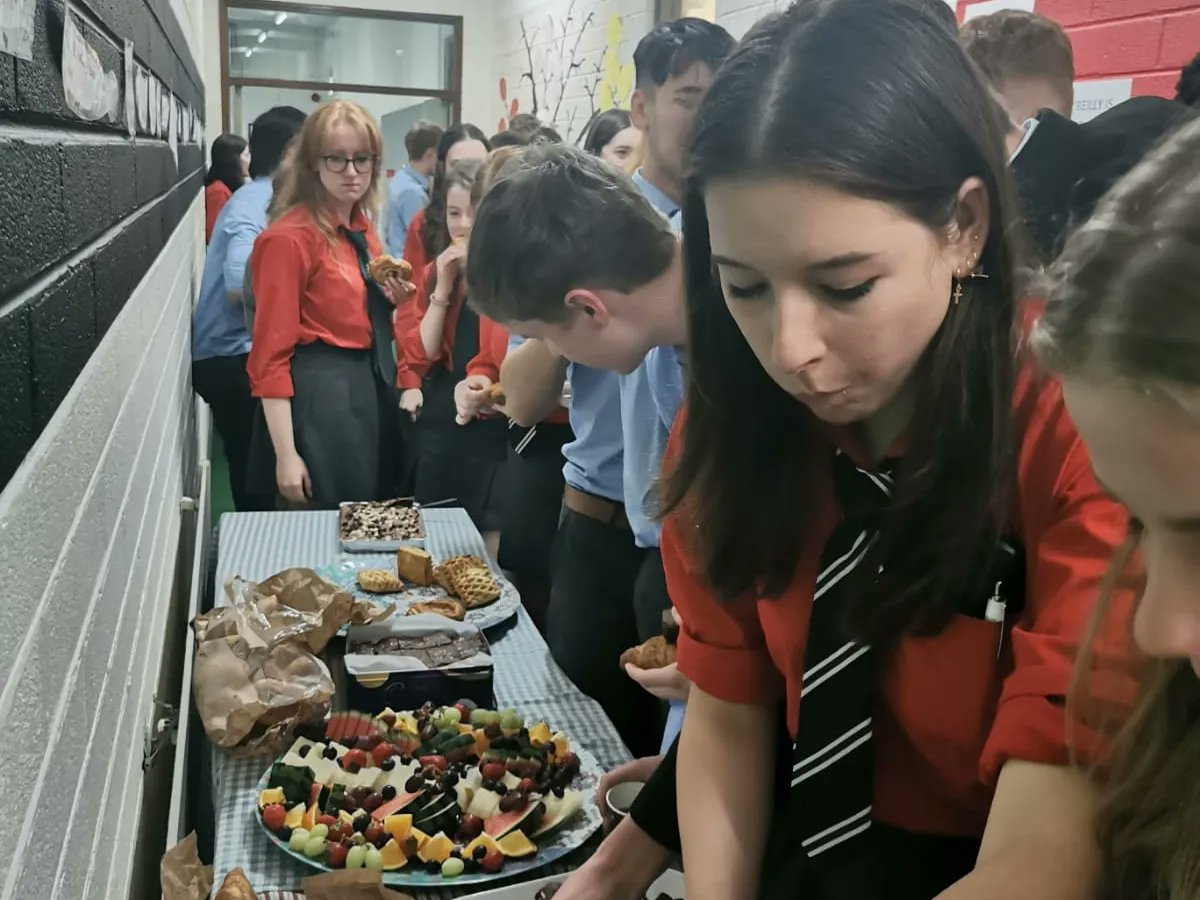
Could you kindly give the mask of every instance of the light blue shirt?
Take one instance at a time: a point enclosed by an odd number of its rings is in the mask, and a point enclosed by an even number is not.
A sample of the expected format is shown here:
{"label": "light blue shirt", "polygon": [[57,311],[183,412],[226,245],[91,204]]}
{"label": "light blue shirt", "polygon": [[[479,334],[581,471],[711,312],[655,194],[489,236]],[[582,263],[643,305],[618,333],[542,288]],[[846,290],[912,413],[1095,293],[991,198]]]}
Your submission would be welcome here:
{"label": "light blue shirt", "polygon": [[[571,362],[567,365],[566,377],[571,389],[569,419],[575,438],[561,448],[566,462],[563,471],[566,483],[579,490],[619,503],[623,501],[622,473],[623,457],[619,376],[615,373],[597,369]],[[511,334],[507,352],[524,343],[524,338]]]}
{"label": "light blue shirt", "polygon": [[639,367],[631,373],[621,377],[620,392],[624,457],[623,490],[626,513],[638,547],[658,547],[661,527],[657,519],[657,504],[654,489],[661,472],[662,461],[672,425],[684,395],[684,376],[680,353],[676,347],[660,346],[651,349]]}
{"label": "light blue shirt", "polygon": [[405,166],[392,179],[389,186],[388,215],[385,238],[390,254],[398,259],[402,256],[410,223],[419,211],[425,207],[428,201],[428,190],[427,179],[418,173],[410,166]]}
{"label": "light blue shirt", "polygon": [[[684,394],[683,371],[679,350],[668,345],[651,348],[637,369],[621,378],[621,412],[624,454],[623,491],[626,514],[639,547],[658,547],[661,528],[657,520],[657,508],[654,487],[661,473],[662,460],[670,430]],[[669,220],[673,230],[678,231],[680,219],[678,205],[643,178],[639,169],[632,178],[654,207]]]}
{"label": "light blue shirt", "polygon": [[267,227],[267,211],[272,195],[271,177],[260,177],[239,188],[223,207],[215,223],[204,267],[198,302],[193,318],[192,355],[194,360],[236,356],[248,353],[251,341],[241,304],[230,300],[229,292],[241,292],[247,263],[257,236]]}

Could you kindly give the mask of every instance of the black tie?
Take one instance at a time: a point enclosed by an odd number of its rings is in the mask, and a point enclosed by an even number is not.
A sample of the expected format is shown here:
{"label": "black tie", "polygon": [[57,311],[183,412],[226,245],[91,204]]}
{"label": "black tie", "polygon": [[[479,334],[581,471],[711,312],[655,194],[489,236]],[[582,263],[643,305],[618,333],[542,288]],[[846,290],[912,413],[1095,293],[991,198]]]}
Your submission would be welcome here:
{"label": "black tie", "polygon": [[888,464],[876,471],[860,469],[840,451],[833,460],[833,483],[843,516],[830,535],[820,559],[806,646],[797,739],[795,743],[787,820],[806,858],[814,859],[866,832],[871,826],[873,790],[872,705],[876,685],[874,660],[870,647],[847,636],[845,626],[847,593],[852,585],[862,585],[862,579],[851,577],[879,536],[884,512],[890,500],[894,482]]}
{"label": "black tie", "polygon": [[396,376],[396,364],[392,349],[392,307],[379,287],[369,273],[370,254],[364,232],[353,230],[343,226],[338,229],[348,239],[355,251],[362,277],[366,286],[368,315],[372,330],[374,363],[378,374],[386,388],[393,388]]}

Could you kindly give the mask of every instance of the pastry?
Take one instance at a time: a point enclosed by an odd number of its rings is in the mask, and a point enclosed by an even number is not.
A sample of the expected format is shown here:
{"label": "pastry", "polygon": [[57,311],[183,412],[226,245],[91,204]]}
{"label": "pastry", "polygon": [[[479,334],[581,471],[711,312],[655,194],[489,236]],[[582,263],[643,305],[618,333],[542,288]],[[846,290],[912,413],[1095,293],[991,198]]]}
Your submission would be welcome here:
{"label": "pastry", "polygon": [[635,647],[626,650],[621,656],[619,662],[622,668],[628,664],[644,669],[655,669],[664,667],[676,661],[676,650],[674,646],[668,643],[665,637],[658,635]]}
{"label": "pastry", "polygon": [[402,259],[398,260],[388,255],[373,258],[368,265],[368,272],[373,280],[381,284],[394,276],[406,281],[410,281],[412,276],[412,267],[407,261]]}
{"label": "pastry", "polygon": [[357,581],[360,588],[371,593],[394,593],[404,590],[404,584],[395,573],[384,569],[364,569],[357,572]]}
{"label": "pastry", "polygon": [[350,645],[350,652],[357,654],[403,656],[414,658],[430,668],[444,667],[489,652],[481,633],[477,632],[463,634],[451,634],[436,632],[419,635],[398,635],[367,642],[356,642]]}
{"label": "pastry", "polygon": [[257,895],[241,868],[235,868],[227,874],[213,900],[257,900]]}
{"label": "pastry", "polygon": [[489,604],[500,598],[500,588],[486,562],[476,556],[454,556],[434,568],[434,577],[438,584],[450,593],[462,599],[468,608],[475,608]]}
{"label": "pastry", "polygon": [[486,391],[488,401],[492,404],[502,406],[508,401],[503,386],[499,383],[493,383]]}
{"label": "pastry", "polygon": [[466,607],[460,602],[452,598],[442,598],[426,601],[413,602],[409,607],[406,615],[417,615],[427,613],[440,615],[458,621],[463,621],[466,613]]}
{"label": "pastry", "polygon": [[434,577],[432,559],[429,553],[422,549],[410,547],[402,547],[397,551],[396,560],[398,574],[405,579],[421,586],[430,586],[434,584]]}

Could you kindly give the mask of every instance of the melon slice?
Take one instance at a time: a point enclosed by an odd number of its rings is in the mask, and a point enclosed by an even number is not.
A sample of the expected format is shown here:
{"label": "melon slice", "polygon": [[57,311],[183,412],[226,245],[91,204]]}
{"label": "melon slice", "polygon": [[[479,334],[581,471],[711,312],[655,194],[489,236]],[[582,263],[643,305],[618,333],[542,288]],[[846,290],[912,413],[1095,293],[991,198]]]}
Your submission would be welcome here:
{"label": "melon slice", "polygon": [[501,780],[507,789],[511,791],[517,788],[520,784],[522,779],[511,772],[506,771],[504,776]]}
{"label": "melon slice", "polygon": [[491,790],[480,788],[475,792],[471,802],[468,807],[467,813],[486,821],[499,813],[499,806],[500,796]]}
{"label": "melon slice", "polygon": [[350,711],[332,713],[326,725],[326,738],[342,743],[373,733],[383,734],[382,724],[374,720],[366,713]]}
{"label": "melon slice", "polygon": [[541,820],[537,824],[531,836],[537,838],[546,834],[560,826],[572,817],[581,809],[583,802],[583,793],[577,790],[569,789],[564,792],[563,798],[557,798],[552,794],[547,796],[543,801],[545,812]]}
{"label": "melon slice", "polygon": [[531,825],[540,822],[544,816],[545,808],[541,803],[532,799],[523,809],[510,812],[499,812],[484,822],[484,832],[497,839],[526,824]]}
{"label": "melon slice", "polygon": [[338,818],[341,823],[353,827],[354,815],[344,809],[338,810]]}
{"label": "melon slice", "polygon": [[[324,744],[315,742],[303,737],[298,737],[283,758],[282,763],[297,767],[302,767],[310,765],[313,759],[318,758],[324,749]],[[307,747],[308,751],[304,756],[300,756],[300,750]]]}
{"label": "melon slice", "polygon": [[381,821],[385,821],[387,817],[398,813],[410,804],[424,793],[424,791],[413,793],[398,793],[396,797],[377,808],[371,814],[374,818]]}
{"label": "melon slice", "polygon": [[338,782],[338,776],[342,771],[335,762],[318,756],[317,758],[307,761],[305,765],[313,774],[315,782],[330,785]]}
{"label": "melon slice", "polygon": [[534,855],[537,851],[537,847],[525,834],[521,829],[515,829],[496,842],[498,848],[505,857],[519,859]]}

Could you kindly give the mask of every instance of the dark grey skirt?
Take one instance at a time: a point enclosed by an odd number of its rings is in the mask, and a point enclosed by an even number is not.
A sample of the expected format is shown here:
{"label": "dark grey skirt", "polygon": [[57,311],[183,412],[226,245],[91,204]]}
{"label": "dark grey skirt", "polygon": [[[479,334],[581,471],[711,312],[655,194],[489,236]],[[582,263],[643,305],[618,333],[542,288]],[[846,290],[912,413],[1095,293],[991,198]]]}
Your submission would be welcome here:
{"label": "dark grey skirt", "polygon": [[[394,391],[376,376],[371,350],[349,350],[318,342],[297,346],[290,365],[293,383],[292,416],[295,445],[309,472],[313,493],[311,508],[335,509],[339,502],[384,499],[394,495],[403,450],[399,436],[399,413]],[[252,440],[248,479],[253,490],[277,494],[274,454],[261,405]]]}

